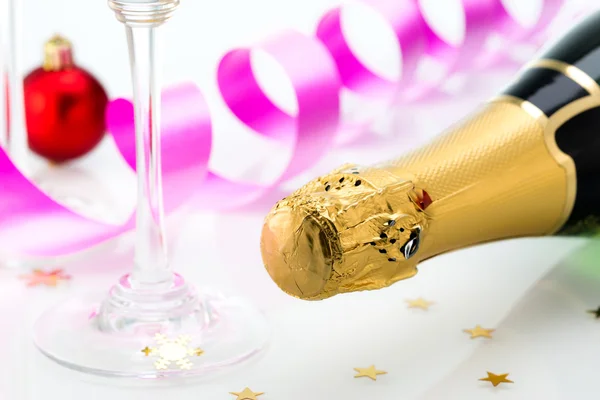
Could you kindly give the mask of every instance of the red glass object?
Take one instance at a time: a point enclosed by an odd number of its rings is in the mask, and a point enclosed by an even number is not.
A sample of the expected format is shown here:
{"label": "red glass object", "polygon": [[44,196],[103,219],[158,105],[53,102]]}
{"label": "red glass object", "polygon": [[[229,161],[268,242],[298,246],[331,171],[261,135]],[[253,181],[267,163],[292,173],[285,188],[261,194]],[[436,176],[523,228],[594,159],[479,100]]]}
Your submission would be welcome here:
{"label": "red glass object", "polygon": [[73,64],[71,44],[65,39],[57,35],[46,43],[44,65],[28,74],[24,82],[25,115],[26,119],[29,146],[32,151],[54,162],[63,162],[83,156],[96,147],[105,134],[105,113],[108,102],[108,96],[99,81],[85,70]]}

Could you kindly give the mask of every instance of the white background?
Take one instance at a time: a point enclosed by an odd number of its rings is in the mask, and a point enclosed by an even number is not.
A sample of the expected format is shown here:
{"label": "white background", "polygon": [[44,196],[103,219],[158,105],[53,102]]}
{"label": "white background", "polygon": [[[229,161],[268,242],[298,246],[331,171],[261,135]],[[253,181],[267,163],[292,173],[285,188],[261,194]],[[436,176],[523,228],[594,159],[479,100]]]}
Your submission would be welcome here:
{"label": "white background", "polygon": [[[73,260],[51,260],[74,276],[72,282],[59,288],[26,288],[17,276],[24,271],[0,270],[0,399],[14,400],[45,399],[233,399],[228,393],[248,387],[265,393],[260,400],[459,399],[597,399],[596,377],[600,358],[600,323],[585,312],[600,305],[600,271],[593,275],[593,259],[599,259],[600,246],[582,240],[536,239],[505,241],[446,254],[423,263],[417,277],[376,292],[343,295],[321,302],[306,302],[290,298],[277,289],[263,269],[258,248],[261,221],[272,204],[265,202],[254,210],[217,214],[198,214],[170,223],[173,266],[197,285],[220,288],[225,294],[243,296],[264,311],[274,331],[270,346],[262,356],[229,373],[206,379],[193,386],[169,387],[123,387],[107,381],[98,382],[58,367],[39,354],[30,341],[31,324],[42,310],[70,295],[108,288],[128,267],[131,257],[129,236]],[[248,133],[224,109],[215,86],[215,69],[220,56],[229,48],[250,44],[289,26],[311,34],[320,15],[338,1],[221,0],[216,2],[183,2],[181,9],[165,28],[166,42],[164,84],[192,80],[202,88],[214,113],[216,137],[212,167],[231,176],[242,176],[269,147]],[[57,31],[72,39],[77,61],[98,76],[113,97],[129,94],[130,84],[123,29],[102,0],[24,0],[24,60],[27,70],[41,63],[43,42]],[[374,139],[359,148],[336,149],[299,182],[347,161],[369,163],[394,156],[426,140],[504,85],[515,70],[507,70],[462,77],[464,88],[452,103],[411,104],[379,118]],[[107,204],[117,201],[115,193],[131,187],[133,176],[120,174],[124,170],[109,139],[92,155],[71,166],[47,173],[55,185],[67,176],[74,179],[67,190],[76,190],[81,183],[97,182],[96,195]],[[370,44],[388,40],[374,17],[364,14],[369,23],[354,33],[355,45],[387,74],[394,75],[398,57]],[[293,112],[284,78],[268,63],[263,74],[271,77],[269,94]],[[460,26],[449,18],[455,10],[446,1],[443,9],[437,2],[437,17],[450,40],[460,38]],[[353,378],[353,368],[373,365],[388,372],[376,381]],[[462,330],[477,325],[497,329],[493,340],[471,340]],[[488,371],[507,374],[516,383],[495,388],[479,380]],[[437,303],[428,312],[406,309],[405,299],[422,296]],[[538,2],[532,1],[519,14],[526,20],[534,14]],[[125,213],[132,200],[131,190],[123,201]],[[383,111],[375,107],[368,112],[378,115]],[[357,105],[347,102],[348,112]]]}

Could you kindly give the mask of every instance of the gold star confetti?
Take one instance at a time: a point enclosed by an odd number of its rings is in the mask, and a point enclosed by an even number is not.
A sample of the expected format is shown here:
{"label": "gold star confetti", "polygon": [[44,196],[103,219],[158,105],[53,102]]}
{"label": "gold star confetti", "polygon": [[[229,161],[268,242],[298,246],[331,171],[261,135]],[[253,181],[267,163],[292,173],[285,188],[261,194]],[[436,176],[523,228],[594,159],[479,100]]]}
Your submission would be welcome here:
{"label": "gold star confetti", "polygon": [[355,368],[353,369],[359,373],[354,377],[356,378],[363,377],[367,377],[373,380],[377,380],[377,375],[387,374],[387,372],[385,371],[377,370],[374,365],[369,366],[371,367],[365,368]]}
{"label": "gold star confetti", "polygon": [[491,339],[492,337],[492,333],[496,330],[492,329],[487,329],[483,328],[479,325],[476,325],[476,327],[472,329],[464,329],[463,331],[471,335],[471,339],[477,338],[478,337],[482,337]]}
{"label": "gold star confetti", "polygon": [[406,300],[407,303],[409,308],[419,308],[424,310],[428,310],[430,306],[434,304],[435,303],[426,300],[422,298],[417,298],[419,299],[411,300]]}
{"label": "gold star confetti", "polygon": [[488,377],[484,378],[481,378],[478,380],[483,381],[487,381],[491,382],[494,387],[495,387],[502,383],[513,383],[513,381],[506,379],[509,374],[508,373],[504,374],[497,375],[490,372],[487,372]]}
{"label": "gold star confetti", "polygon": [[264,392],[254,392],[250,389],[247,387],[241,392],[230,392],[230,394],[237,396],[236,400],[258,400],[257,397],[264,394]]}
{"label": "gold star confetti", "polygon": [[595,310],[588,310],[587,312],[592,314],[595,315],[596,320],[597,319],[600,319],[600,307],[599,307]]}
{"label": "gold star confetti", "polygon": [[27,286],[32,287],[42,285],[53,287],[56,287],[59,281],[70,280],[71,276],[64,273],[63,269],[58,269],[52,270],[47,272],[39,269],[34,269],[31,274],[20,275],[20,278],[27,281]]}
{"label": "gold star confetti", "polygon": [[193,350],[195,356],[200,356],[205,352],[202,349],[198,348],[197,348]]}
{"label": "gold star confetti", "polygon": [[151,354],[157,354],[159,358],[155,361],[154,365],[157,370],[167,370],[173,363],[182,370],[189,370],[193,365],[189,358],[191,356],[199,356],[203,354],[202,350],[198,348],[190,348],[188,345],[191,340],[189,336],[182,335],[174,339],[170,339],[162,334],[155,334],[155,340],[158,345],[158,348],[151,348],[147,346],[140,351],[147,356]]}

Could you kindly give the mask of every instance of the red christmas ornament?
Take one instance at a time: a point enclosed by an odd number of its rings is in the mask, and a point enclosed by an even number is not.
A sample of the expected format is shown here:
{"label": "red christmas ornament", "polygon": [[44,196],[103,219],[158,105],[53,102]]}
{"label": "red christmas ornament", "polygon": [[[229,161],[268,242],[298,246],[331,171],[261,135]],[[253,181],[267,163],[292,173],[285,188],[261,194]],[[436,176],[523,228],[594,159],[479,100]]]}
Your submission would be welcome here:
{"label": "red christmas ornament", "polygon": [[56,35],[45,44],[45,57],[43,66],[34,70],[25,78],[24,85],[25,114],[27,126],[29,147],[34,152],[54,162],[62,162],[80,157],[91,151],[103,138],[105,131],[105,113],[108,102],[107,94],[99,82],[88,72],[73,63],[72,47],[69,41]]}

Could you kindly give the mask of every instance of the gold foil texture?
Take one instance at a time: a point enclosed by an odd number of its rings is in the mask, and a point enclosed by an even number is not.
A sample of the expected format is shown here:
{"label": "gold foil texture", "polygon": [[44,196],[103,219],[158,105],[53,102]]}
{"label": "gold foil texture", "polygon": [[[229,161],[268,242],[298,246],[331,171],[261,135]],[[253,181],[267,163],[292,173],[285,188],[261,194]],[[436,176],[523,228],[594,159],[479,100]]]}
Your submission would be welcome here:
{"label": "gold foil texture", "polygon": [[322,299],[344,292],[379,289],[415,275],[420,261],[445,252],[483,242],[513,237],[548,234],[557,229],[570,210],[568,202],[568,173],[558,160],[564,154],[554,154],[556,146],[548,146],[549,135],[545,135],[545,121],[516,102],[505,99],[498,99],[485,105],[466,119],[421,148],[396,160],[371,167],[347,165],[310,182],[277,204],[266,218],[261,239],[261,251],[267,271],[280,288],[290,295],[304,299]]}

